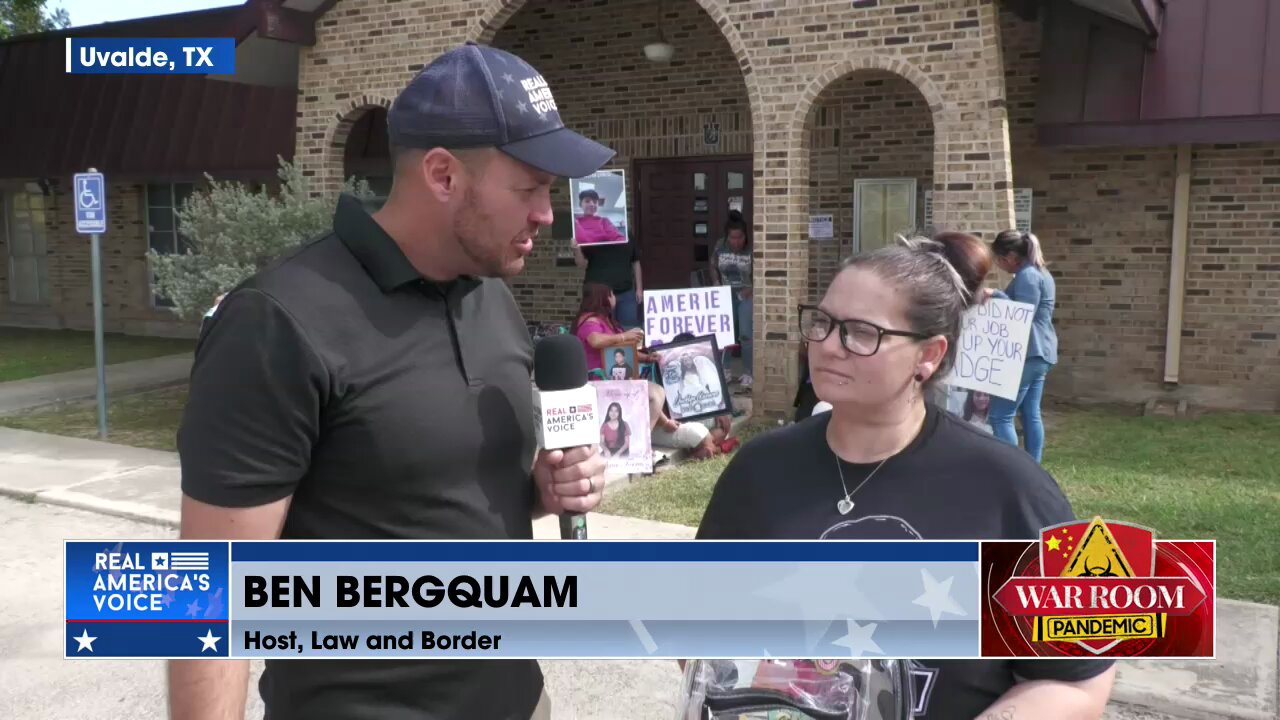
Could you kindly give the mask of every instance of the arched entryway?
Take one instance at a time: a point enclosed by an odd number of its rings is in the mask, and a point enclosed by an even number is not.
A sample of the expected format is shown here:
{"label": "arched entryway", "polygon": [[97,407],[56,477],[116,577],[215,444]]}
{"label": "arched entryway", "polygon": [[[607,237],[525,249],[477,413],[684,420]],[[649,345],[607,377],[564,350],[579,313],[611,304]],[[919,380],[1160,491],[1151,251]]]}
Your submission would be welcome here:
{"label": "arched entryway", "polygon": [[[645,289],[686,287],[705,281],[711,247],[720,236],[730,206],[742,209],[750,221],[755,204],[754,83],[736,27],[726,19],[721,0],[619,0],[606,3],[552,0],[494,0],[474,28],[474,39],[518,54],[544,73],[566,125],[608,145],[619,154],[607,167],[625,171],[627,232],[639,243]],[[556,220],[522,274],[511,285],[529,320],[566,322],[572,319],[579,301],[583,270],[575,265],[569,242],[576,205],[565,181],[552,193]],[[668,62],[652,62],[645,48],[663,38],[675,51]]]}
{"label": "arched entryway", "polygon": [[322,172],[307,171],[306,175],[319,176],[322,184],[314,189],[318,192],[336,192],[342,182],[354,178],[367,181],[376,195],[384,199],[390,189],[392,173],[387,128],[387,112],[391,104],[390,99],[374,96],[360,96],[345,103],[336,114],[336,121],[330,128],[322,157]]}
{"label": "arched entryway", "polygon": [[390,191],[392,174],[387,127],[387,109],[380,106],[371,106],[357,111],[343,146],[343,178],[367,181],[376,197],[385,198]]}
{"label": "arched entryway", "polygon": [[814,99],[806,120],[809,178],[809,214],[819,219],[810,231],[808,295],[812,302],[821,297],[843,258],[892,243],[896,235],[926,232],[932,221],[930,208],[935,170],[935,128],[929,101],[916,85],[900,74],[879,67],[849,71],[825,85]]}

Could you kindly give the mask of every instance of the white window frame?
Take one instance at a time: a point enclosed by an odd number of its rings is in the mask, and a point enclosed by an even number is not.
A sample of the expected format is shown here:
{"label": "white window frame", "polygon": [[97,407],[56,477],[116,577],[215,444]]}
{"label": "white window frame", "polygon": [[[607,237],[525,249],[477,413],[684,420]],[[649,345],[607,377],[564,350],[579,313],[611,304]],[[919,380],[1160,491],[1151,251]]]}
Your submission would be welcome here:
{"label": "white window frame", "polygon": [[855,179],[853,194],[852,255],[862,252],[861,224],[860,220],[862,196],[863,187],[878,185],[884,186],[899,185],[904,185],[908,189],[909,205],[908,213],[913,227],[917,222],[917,203],[918,179],[910,177],[891,177],[887,178],[871,178]]}
{"label": "white window frame", "polygon": [[10,207],[11,198],[17,194],[36,194],[44,196],[44,192],[37,183],[22,183],[9,185],[0,185],[0,221],[3,225],[4,252],[7,271],[6,282],[8,289],[8,301],[11,305],[26,307],[46,307],[52,304],[52,282],[49,276],[50,240],[48,225],[50,206],[49,202],[44,203],[45,224],[37,230],[43,234],[45,251],[44,276],[38,278],[40,295],[35,302],[21,302],[16,299],[16,270],[13,253],[14,241]]}
{"label": "white window frame", "polygon": [[[176,254],[178,235],[178,225],[176,193],[177,186],[191,186],[193,192],[200,190],[195,182],[148,182],[143,185],[142,215],[148,251],[153,249],[152,238],[153,232],[171,232],[173,244],[168,252],[156,251],[162,254]],[[174,311],[173,306],[159,301],[155,284],[155,276],[148,252],[147,272],[149,304],[153,309]],[[169,231],[153,231],[150,221],[152,209],[169,209],[173,215],[173,229]],[[170,205],[153,205],[151,195],[152,186],[167,186],[169,190]]]}

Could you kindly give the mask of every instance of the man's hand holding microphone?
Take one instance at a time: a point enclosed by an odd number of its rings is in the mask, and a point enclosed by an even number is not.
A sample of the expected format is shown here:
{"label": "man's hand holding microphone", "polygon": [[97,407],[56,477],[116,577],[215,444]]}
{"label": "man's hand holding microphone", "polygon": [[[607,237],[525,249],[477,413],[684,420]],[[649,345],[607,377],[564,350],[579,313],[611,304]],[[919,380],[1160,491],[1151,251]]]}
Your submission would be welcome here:
{"label": "man's hand holding microphone", "polygon": [[587,539],[585,513],[594,509],[602,499],[607,462],[600,452],[598,444],[600,435],[596,390],[587,381],[585,353],[578,339],[572,335],[557,335],[542,339],[537,345],[534,355],[535,400],[540,450],[535,462],[533,473],[542,509],[560,517],[562,539]]}

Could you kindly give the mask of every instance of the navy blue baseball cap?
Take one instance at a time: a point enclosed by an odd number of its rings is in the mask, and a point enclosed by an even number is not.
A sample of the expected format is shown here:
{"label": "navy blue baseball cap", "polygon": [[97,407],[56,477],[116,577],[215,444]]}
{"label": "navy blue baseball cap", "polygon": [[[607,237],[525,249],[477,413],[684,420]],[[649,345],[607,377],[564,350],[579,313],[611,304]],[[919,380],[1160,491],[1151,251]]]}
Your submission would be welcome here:
{"label": "navy blue baseball cap", "polygon": [[396,147],[427,149],[438,147],[449,149],[494,147],[512,157],[542,171],[561,177],[580,178],[596,172],[613,158],[616,152],[571,130],[562,121],[551,90],[541,74],[522,59],[502,50],[469,42],[438,57],[415,76],[394,101],[388,113],[389,142]]}

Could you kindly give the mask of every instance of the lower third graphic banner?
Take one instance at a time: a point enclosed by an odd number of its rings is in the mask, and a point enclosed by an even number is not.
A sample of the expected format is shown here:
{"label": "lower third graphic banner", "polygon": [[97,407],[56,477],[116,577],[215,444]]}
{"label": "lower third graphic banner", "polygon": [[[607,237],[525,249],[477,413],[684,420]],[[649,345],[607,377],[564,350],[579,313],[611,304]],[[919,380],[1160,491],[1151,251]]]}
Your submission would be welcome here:
{"label": "lower third graphic banner", "polygon": [[[973,658],[979,656],[979,543],[870,541],[760,542],[697,541],[341,542],[127,543],[116,544],[67,542],[67,657],[462,658],[717,658],[788,657],[824,659],[867,657]],[[200,552],[208,571],[191,570]]]}

